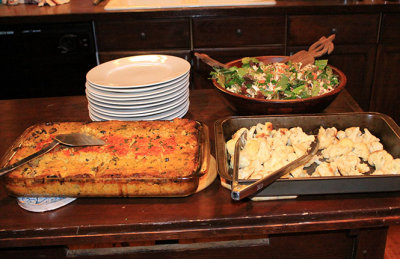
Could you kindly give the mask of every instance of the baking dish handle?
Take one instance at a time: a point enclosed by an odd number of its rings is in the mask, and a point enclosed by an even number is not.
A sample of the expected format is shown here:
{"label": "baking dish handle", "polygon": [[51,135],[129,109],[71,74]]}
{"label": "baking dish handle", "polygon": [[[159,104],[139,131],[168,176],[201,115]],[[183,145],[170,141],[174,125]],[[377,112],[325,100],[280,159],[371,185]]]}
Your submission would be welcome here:
{"label": "baking dish handle", "polygon": [[201,143],[200,141],[201,145],[200,155],[202,163],[201,163],[199,172],[199,176],[204,176],[202,175],[206,174],[209,168],[210,160],[210,143],[208,126],[204,124],[202,124]]}

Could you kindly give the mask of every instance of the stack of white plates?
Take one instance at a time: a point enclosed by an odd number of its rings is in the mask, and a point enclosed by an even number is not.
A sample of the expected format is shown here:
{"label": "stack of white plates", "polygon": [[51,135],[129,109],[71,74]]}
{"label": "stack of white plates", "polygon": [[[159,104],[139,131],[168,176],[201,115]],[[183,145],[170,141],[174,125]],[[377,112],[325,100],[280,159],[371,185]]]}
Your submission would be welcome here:
{"label": "stack of white plates", "polygon": [[190,64],[184,59],[178,57],[165,55],[141,55],[118,59],[101,64],[95,67],[88,72],[86,78],[86,95],[88,100],[89,116],[93,121],[114,120],[170,120],[183,117],[187,113],[189,106],[189,82]]}

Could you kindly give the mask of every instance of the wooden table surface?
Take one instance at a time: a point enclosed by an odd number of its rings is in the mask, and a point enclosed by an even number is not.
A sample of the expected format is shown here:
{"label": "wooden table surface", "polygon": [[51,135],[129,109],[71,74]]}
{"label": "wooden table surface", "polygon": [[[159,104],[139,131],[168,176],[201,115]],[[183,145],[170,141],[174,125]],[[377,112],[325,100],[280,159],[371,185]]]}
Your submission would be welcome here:
{"label": "wooden table surface", "polygon": [[[35,246],[72,245],[98,243],[130,242],[156,240],[195,239],[244,235],[262,235],[282,233],[305,232],[383,227],[400,222],[400,193],[395,193],[308,196],[290,200],[259,202],[246,201],[236,202],[230,198],[230,192],[221,186],[218,179],[209,188],[188,197],[180,198],[80,198],[68,205],[57,210],[43,213],[34,213],[26,211],[18,206],[15,198],[8,195],[2,186],[0,190],[0,248]],[[1,155],[23,131],[32,124],[49,121],[89,121],[86,96],[64,97],[12,100],[0,100],[0,135],[2,139],[0,144]],[[190,94],[190,109],[185,117],[205,122],[210,128],[210,137],[213,143],[213,125],[216,120],[234,114],[225,104],[221,96],[213,88],[203,90],[192,90]],[[362,110],[345,90],[324,112],[349,112]],[[386,229],[382,229],[385,237]]]}

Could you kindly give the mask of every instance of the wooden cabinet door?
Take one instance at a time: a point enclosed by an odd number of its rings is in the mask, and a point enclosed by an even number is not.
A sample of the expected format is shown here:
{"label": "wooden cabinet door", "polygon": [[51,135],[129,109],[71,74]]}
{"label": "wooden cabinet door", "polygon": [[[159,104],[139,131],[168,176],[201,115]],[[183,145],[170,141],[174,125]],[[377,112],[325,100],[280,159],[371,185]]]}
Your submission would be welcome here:
{"label": "wooden cabinet door", "polygon": [[98,49],[100,51],[135,51],[159,49],[190,49],[190,23],[188,19],[182,19],[170,19],[134,20],[126,19],[128,20],[108,21],[99,21],[95,23]]}
{"label": "wooden cabinet door", "polygon": [[[369,110],[369,101],[371,96],[371,92],[374,69],[374,61],[376,53],[376,49],[375,45],[336,45],[334,51],[328,56],[321,57],[321,59],[325,58],[328,59],[328,63],[336,67],[344,72],[347,78],[347,83],[346,88],[362,109],[366,111]],[[292,47],[288,49],[289,55],[294,53],[297,51],[305,48]]]}
{"label": "wooden cabinet door", "polygon": [[281,15],[269,15],[271,16],[253,17],[234,17],[212,18],[197,18],[193,19],[193,44],[194,48],[231,47],[260,46],[270,44],[284,44],[285,40],[285,16]]}
{"label": "wooden cabinet door", "polygon": [[400,85],[400,45],[396,44],[383,44],[378,47],[377,60],[377,68],[375,72],[375,78],[373,86],[370,110],[380,112],[391,116],[400,125],[400,111],[399,107]]}
{"label": "wooden cabinet door", "polygon": [[318,40],[322,35],[327,37],[331,34],[335,34],[336,36],[334,43],[337,44],[372,44],[376,43],[377,39],[379,24],[379,14],[354,14],[350,15],[342,14],[336,14],[334,15],[292,15],[288,17],[288,44],[293,46],[298,45],[310,44]]}

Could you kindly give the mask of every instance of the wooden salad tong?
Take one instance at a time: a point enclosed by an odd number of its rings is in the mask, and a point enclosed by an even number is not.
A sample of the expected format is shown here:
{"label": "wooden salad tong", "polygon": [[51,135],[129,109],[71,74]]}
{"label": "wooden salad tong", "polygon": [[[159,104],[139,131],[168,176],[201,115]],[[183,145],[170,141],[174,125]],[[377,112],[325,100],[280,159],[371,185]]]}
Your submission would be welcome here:
{"label": "wooden salad tong", "polygon": [[[314,63],[316,57],[320,57],[326,53],[329,54],[334,50],[334,45],[332,41],[336,38],[334,33],[327,38],[323,36],[316,42],[311,45],[308,50],[302,50],[286,58],[282,62],[292,61],[293,62],[301,62],[303,66]],[[228,68],[228,66],[218,61],[203,53],[199,53],[195,52],[194,55],[203,61],[203,62],[212,67]]]}
{"label": "wooden salad tong", "polygon": [[316,57],[319,57],[325,54],[325,53],[330,54],[334,49],[334,45],[332,41],[335,39],[335,34],[331,34],[328,38],[322,37],[316,42],[310,46],[308,50],[302,50],[289,57],[287,61],[297,62],[301,62],[303,66],[314,63]]}

